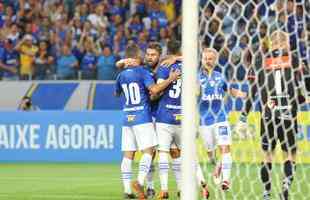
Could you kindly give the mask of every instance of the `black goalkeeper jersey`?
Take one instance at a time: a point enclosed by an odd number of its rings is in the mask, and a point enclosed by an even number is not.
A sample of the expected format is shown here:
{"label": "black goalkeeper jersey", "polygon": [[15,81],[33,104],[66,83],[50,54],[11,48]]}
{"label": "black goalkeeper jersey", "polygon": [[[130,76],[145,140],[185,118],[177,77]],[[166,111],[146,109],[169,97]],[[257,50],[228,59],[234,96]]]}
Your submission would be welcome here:
{"label": "black goalkeeper jersey", "polygon": [[[298,58],[294,55],[290,61],[286,52],[275,51],[271,53],[263,56],[262,54],[256,55],[255,60],[255,66],[249,70],[248,78],[250,83],[250,89],[245,110],[247,114],[249,112],[256,99],[258,99],[260,108],[263,116],[266,119],[277,118],[290,120],[296,117],[299,105],[305,102],[305,96],[303,93],[304,87],[303,81],[307,81],[303,77],[303,73],[299,66]],[[287,61],[287,63],[279,63],[273,66],[268,63],[270,59],[280,58]]]}

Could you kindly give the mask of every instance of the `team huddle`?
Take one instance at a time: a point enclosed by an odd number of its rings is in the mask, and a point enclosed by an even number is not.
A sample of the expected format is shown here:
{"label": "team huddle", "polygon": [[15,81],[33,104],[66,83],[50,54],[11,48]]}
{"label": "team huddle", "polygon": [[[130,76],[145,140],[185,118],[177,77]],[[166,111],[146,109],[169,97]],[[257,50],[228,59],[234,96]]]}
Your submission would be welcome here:
{"label": "team huddle", "polygon": [[[180,77],[182,65],[180,48],[181,46],[179,42],[173,40],[168,43],[168,51],[169,55],[165,58],[162,64],[159,64],[161,49],[160,45],[156,43],[151,43],[147,48],[144,61],[144,66],[140,57],[140,49],[135,45],[129,45],[126,50],[126,58],[118,62],[118,66],[124,68],[116,80],[116,95],[123,93],[125,97],[124,110],[124,119],[122,131],[122,149],[124,156],[121,166],[123,184],[124,184],[125,199],[132,199],[136,198],[131,188],[136,191],[139,199],[144,199],[155,194],[152,179],[153,166],[152,162],[156,149],[158,153],[159,172],[161,189],[157,199],[169,199],[168,186],[169,154],[171,157],[171,163],[178,189],[180,192],[181,164],[181,121],[182,117],[181,110],[181,92],[182,82]],[[230,186],[230,175],[232,160],[230,152],[231,136],[229,125],[227,121],[227,113],[225,109],[224,97],[226,92],[238,97],[244,97],[245,94],[233,88],[227,88],[221,73],[213,71],[217,61],[217,53],[215,50],[206,48],[203,52],[202,62],[204,66],[198,74],[198,80],[201,87],[199,92],[200,130],[201,135],[208,150],[214,150],[218,144],[222,155],[222,159],[214,174],[214,178],[218,183],[222,190],[228,190]],[[201,187],[203,198],[208,199],[209,194],[204,176],[199,163],[197,163],[197,181]],[[132,181],[132,164],[135,152],[139,150],[143,153],[140,160],[137,181]],[[147,182],[147,189],[145,195],[144,186],[145,179]]]}
{"label": "team huddle", "polygon": [[[154,165],[153,161],[157,152],[158,156],[158,165],[161,190],[158,195],[157,199],[169,199],[168,180],[168,172],[170,167],[169,156],[171,157],[171,168],[174,173],[178,191],[180,197],[181,161],[181,128],[182,112],[181,108],[182,82],[181,76],[182,66],[181,43],[172,39],[168,44],[168,54],[160,60],[162,51],[160,44],[154,42],[150,43],[145,53],[144,59],[142,59],[139,47],[134,44],[128,45],[126,51],[126,58],[119,61],[116,66],[122,69],[116,81],[115,95],[125,94],[125,101],[123,107],[124,115],[122,133],[122,149],[124,156],[121,165],[121,170],[125,199],[146,199],[155,195],[153,180]],[[265,156],[260,173],[261,179],[264,186],[263,199],[267,200],[271,198],[271,162],[277,140],[281,142],[282,149],[288,156],[284,164],[283,192],[279,195],[281,199],[288,199],[288,191],[294,177],[296,145],[295,136],[297,131],[295,121],[290,124],[291,119],[296,119],[296,110],[288,110],[289,106],[277,105],[277,95],[283,99],[279,102],[284,102],[283,96],[286,92],[286,78],[279,82],[285,85],[283,86],[274,81],[275,87],[270,87],[270,91],[265,91],[261,83],[265,79],[257,79],[250,81],[251,85],[249,95],[237,89],[230,87],[221,73],[214,70],[218,60],[218,53],[214,49],[204,48],[202,52],[201,67],[197,75],[199,90],[197,94],[199,114],[199,133],[210,156],[214,155],[217,145],[221,156],[212,175],[215,183],[224,191],[228,191],[231,186],[230,177],[232,165],[231,146],[232,141],[230,126],[228,122],[228,114],[229,110],[226,99],[227,95],[247,99],[245,110],[242,114],[240,120],[244,122],[257,92],[262,91],[268,100],[260,99],[261,102],[272,100],[276,104],[271,107],[268,103],[262,103],[260,108],[265,116],[265,105],[269,106],[270,114],[262,118],[261,138],[262,148]],[[281,78],[294,73],[294,68],[273,69],[272,74],[267,68],[260,71],[262,75],[257,77]],[[196,166],[197,182],[201,189],[202,198],[208,199],[210,195],[201,167],[197,161]],[[138,176],[136,181],[132,181],[132,164],[137,150],[142,152],[139,164]],[[276,46],[276,41],[283,41],[276,35],[273,43],[275,52],[288,47]],[[290,119],[281,119],[282,115],[276,115],[280,112],[286,113],[295,113]],[[271,128],[273,122],[277,123],[281,120],[283,123],[277,125],[280,129]],[[285,98],[295,98],[297,95],[285,95]],[[249,72],[255,73],[255,69]],[[287,139],[285,134],[290,135]],[[268,123],[268,128],[264,126]]]}

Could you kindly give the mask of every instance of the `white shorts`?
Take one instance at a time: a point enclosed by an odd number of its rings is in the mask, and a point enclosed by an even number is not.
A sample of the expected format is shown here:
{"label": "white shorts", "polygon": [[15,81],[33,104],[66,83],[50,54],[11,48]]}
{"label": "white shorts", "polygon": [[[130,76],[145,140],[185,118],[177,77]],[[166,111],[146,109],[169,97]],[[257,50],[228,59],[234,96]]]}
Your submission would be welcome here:
{"label": "white shorts", "polygon": [[156,132],[155,131],[153,123],[144,123],[146,124],[141,124],[129,127],[125,126],[122,127],[122,151],[132,151],[143,150],[148,148],[157,146],[158,145]]}
{"label": "white shorts", "polygon": [[180,149],[181,145],[181,126],[179,125],[174,125],[162,123],[156,123],[156,130],[158,137],[158,150],[163,151],[169,152],[170,150],[170,148],[176,148]]}
{"label": "white shorts", "polygon": [[204,142],[205,147],[210,151],[215,150],[217,145],[231,145],[231,132],[229,123],[226,120],[225,122],[221,122],[208,126],[200,126],[199,132]]}

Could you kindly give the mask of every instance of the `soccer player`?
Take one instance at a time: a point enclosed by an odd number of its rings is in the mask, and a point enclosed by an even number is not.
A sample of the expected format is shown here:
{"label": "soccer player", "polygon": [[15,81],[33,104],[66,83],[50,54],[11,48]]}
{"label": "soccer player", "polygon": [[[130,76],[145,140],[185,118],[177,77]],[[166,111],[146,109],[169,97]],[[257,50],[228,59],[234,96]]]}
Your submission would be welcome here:
{"label": "soccer player", "polygon": [[202,67],[198,76],[198,80],[200,87],[199,103],[200,121],[200,134],[206,147],[210,150],[216,149],[216,145],[219,145],[220,150],[222,157],[220,164],[215,170],[213,175],[216,183],[221,184],[221,188],[224,190],[228,190],[230,185],[230,175],[232,163],[231,150],[230,148],[231,144],[231,135],[230,126],[227,120],[228,115],[225,100],[225,96],[227,93],[235,97],[246,98],[246,93],[233,88],[228,88],[223,76],[220,72],[215,71],[214,69],[218,60],[218,54],[215,49],[208,48],[204,48],[202,55]]}
{"label": "soccer player", "polygon": [[283,164],[283,170],[284,174],[280,198],[285,200],[289,199],[289,189],[294,177],[297,146],[296,142],[297,126],[297,113],[299,106],[304,103],[306,99],[301,90],[302,85],[300,80],[301,76],[299,58],[290,53],[289,40],[288,34],[282,31],[276,31],[271,34],[271,50],[265,55],[260,54],[256,55],[255,66],[250,70],[249,79],[251,86],[245,109],[241,117],[241,121],[246,122],[246,118],[257,95],[262,115],[261,120],[261,145],[264,155],[264,159],[261,166],[260,175],[264,187],[263,200],[269,200],[271,197],[271,176],[273,156],[277,141],[279,141],[283,152],[285,156],[285,160]]}
{"label": "soccer player", "polygon": [[[172,72],[169,74],[169,78],[160,84],[154,84],[154,81],[149,71],[142,66],[137,65],[125,69],[117,76],[115,93],[118,97],[122,92],[126,98],[123,107],[124,115],[122,133],[122,150],[124,153],[124,157],[121,166],[122,178],[125,192],[124,199],[132,199],[137,198],[133,194],[131,190],[132,164],[136,150],[141,150],[143,154],[140,160],[139,167],[138,180],[133,182],[132,186],[138,194],[138,199],[145,199],[144,188],[143,189],[144,182],[151,165],[154,149],[157,145],[157,138],[152,121],[149,93],[155,95],[164,89],[172,82],[177,79],[180,74],[177,72]],[[134,44],[128,46],[126,49],[126,57],[136,60],[137,64],[141,60],[139,47]]]}
{"label": "soccer player", "polygon": [[[158,140],[159,144],[158,148],[159,154],[159,171],[161,187],[161,191],[157,199],[169,199],[168,186],[169,155],[169,152],[176,152],[180,152],[181,137],[181,99],[181,92],[182,82],[180,78],[169,85],[164,91],[160,99],[156,116],[156,129],[158,136]],[[157,71],[156,75],[157,83],[161,83],[167,80],[170,70],[181,70],[182,63],[178,61],[167,68],[167,66],[160,66]],[[181,162],[180,153],[176,155],[178,156],[173,158],[172,168],[173,168],[175,172],[177,185],[180,191],[180,180],[181,172],[180,168]],[[181,46],[180,42],[172,40],[168,42],[168,53],[175,56],[180,56],[181,54],[180,50]],[[199,164],[197,164],[198,178],[199,184],[201,184],[202,188],[203,197],[207,199],[209,195],[203,175],[202,171]],[[175,147],[171,146],[175,143]]]}

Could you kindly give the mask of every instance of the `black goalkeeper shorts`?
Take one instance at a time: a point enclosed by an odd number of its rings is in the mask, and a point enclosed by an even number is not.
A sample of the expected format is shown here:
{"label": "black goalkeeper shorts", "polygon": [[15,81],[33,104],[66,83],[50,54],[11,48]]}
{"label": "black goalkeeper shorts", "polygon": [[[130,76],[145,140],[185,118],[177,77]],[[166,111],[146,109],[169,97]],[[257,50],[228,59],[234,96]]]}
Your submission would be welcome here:
{"label": "black goalkeeper shorts", "polygon": [[282,120],[275,118],[277,119],[263,119],[262,117],[261,124],[261,141],[262,149],[269,152],[273,151],[275,148],[278,140],[279,140],[281,147],[283,151],[292,153],[296,153],[297,147],[296,141],[297,127],[297,119],[293,120]]}

